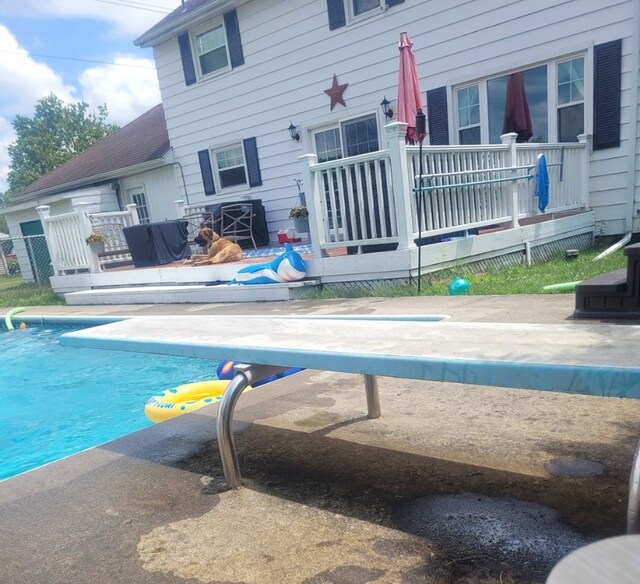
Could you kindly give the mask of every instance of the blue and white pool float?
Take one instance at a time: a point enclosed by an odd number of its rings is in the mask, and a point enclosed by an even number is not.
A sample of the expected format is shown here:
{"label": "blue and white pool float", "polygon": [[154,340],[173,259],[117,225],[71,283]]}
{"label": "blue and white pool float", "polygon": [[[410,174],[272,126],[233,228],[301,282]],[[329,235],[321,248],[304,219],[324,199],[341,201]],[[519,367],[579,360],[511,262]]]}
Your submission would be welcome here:
{"label": "blue and white pool float", "polygon": [[296,252],[290,244],[285,243],[285,251],[268,263],[258,264],[247,266],[238,271],[234,279],[229,282],[229,284],[265,284],[291,282],[303,279],[306,274],[306,266],[300,254]]}

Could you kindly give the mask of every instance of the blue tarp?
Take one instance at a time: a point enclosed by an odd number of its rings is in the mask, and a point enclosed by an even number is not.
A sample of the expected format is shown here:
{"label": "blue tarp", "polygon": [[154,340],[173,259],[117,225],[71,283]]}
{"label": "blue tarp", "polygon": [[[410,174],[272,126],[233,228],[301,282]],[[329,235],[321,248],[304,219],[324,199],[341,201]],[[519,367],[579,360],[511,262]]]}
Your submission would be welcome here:
{"label": "blue tarp", "polygon": [[546,158],[545,154],[539,154],[536,163],[536,173],[535,194],[538,198],[538,207],[541,212],[544,212],[549,202],[549,181]]}

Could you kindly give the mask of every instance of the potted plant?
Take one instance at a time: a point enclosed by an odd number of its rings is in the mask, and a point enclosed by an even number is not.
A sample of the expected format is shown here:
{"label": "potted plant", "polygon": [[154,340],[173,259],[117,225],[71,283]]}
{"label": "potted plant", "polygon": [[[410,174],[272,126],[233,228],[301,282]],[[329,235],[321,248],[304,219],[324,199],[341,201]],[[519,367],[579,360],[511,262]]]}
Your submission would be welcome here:
{"label": "potted plant", "polygon": [[289,214],[289,218],[294,219],[294,228],[297,233],[309,233],[309,224],[308,220],[309,214],[307,207],[305,205],[302,205],[291,208]]}
{"label": "potted plant", "polygon": [[103,252],[105,248],[106,238],[104,234],[99,232],[95,232],[86,237],[85,241],[90,248],[93,253],[98,253]]}

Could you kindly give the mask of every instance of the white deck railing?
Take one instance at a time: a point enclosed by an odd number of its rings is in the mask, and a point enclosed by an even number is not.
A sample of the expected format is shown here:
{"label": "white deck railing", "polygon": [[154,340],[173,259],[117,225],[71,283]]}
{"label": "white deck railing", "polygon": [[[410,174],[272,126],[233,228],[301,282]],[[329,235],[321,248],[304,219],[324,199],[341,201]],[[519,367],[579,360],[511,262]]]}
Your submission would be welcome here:
{"label": "white deck railing", "polygon": [[[50,207],[45,205],[36,208],[40,216],[53,265],[54,274],[61,275],[86,271],[99,272],[102,263],[127,259],[126,253],[116,254],[120,250],[126,250],[122,233],[122,227],[137,224],[138,220],[136,205],[127,205],[127,211],[108,212],[89,214],[87,209],[89,204],[85,202],[78,202],[71,212],[50,217]],[[105,251],[111,253],[105,258],[99,258],[97,253],[92,252],[85,240],[92,232],[101,232],[106,236]]]}
{"label": "white deck railing", "polygon": [[[426,146],[422,148],[422,166],[420,162],[420,147],[404,145],[405,124],[396,123],[386,126],[389,139],[389,150],[320,163],[314,154],[304,155],[305,183],[310,186],[306,201],[310,208],[311,245],[316,256],[326,255],[332,247],[395,243],[401,248],[412,246],[416,240],[506,224],[515,227],[522,218],[540,214],[535,193],[535,168],[538,155],[544,153],[547,160],[549,179],[549,202],[546,213],[582,208],[587,206],[587,152],[586,136],[581,136],[581,143],[564,145],[544,144],[515,144],[516,134],[503,135],[503,144],[464,146]],[[418,189],[422,172],[422,192]]]}

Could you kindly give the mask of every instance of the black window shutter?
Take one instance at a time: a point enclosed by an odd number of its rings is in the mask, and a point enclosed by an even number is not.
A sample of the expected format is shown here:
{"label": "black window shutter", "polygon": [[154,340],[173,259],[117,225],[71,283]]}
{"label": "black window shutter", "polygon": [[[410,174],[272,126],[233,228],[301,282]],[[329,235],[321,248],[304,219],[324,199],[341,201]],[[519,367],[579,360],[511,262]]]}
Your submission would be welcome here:
{"label": "black window shutter", "polygon": [[248,176],[249,186],[253,187],[262,185],[262,181],[258,155],[256,137],[244,139],[243,143]]}
{"label": "black window shutter", "polygon": [[232,68],[239,66],[244,64],[244,59],[238,22],[237,11],[233,10],[224,14],[224,22]]}
{"label": "black window shutter", "polygon": [[427,111],[429,131],[430,145],[449,145],[448,115],[447,104],[447,96],[446,87],[442,87],[427,91]]}
{"label": "black window shutter", "polygon": [[622,40],[618,40],[594,46],[594,108],[593,131],[593,149],[596,150],[620,146],[621,85],[621,68]]}
{"label": "black window shutter", "polygon": [[185,82],[186,86],[196,83],[196,73],[192,55],[189,37],[189,33],[183,33],[178,37],[178,41],[182,63]]}
{"label": "black window shutter", "polygon": [[389,7],[395,6],[400,4],[404,2],[404,0],[386,0],[386,5]]}
{"label": "black window shutter", "polygon": [[205,195],[209,196],[215,194],[215,187],[209,151],[205,149],[198,152],[198,156],[202,178],[204,187]]}
{"label": "black window shutter", "polygon": [[331,31],[346,25],[346,18],[345,13],[344,0],[327,0],[327,6],[329,25]]}

